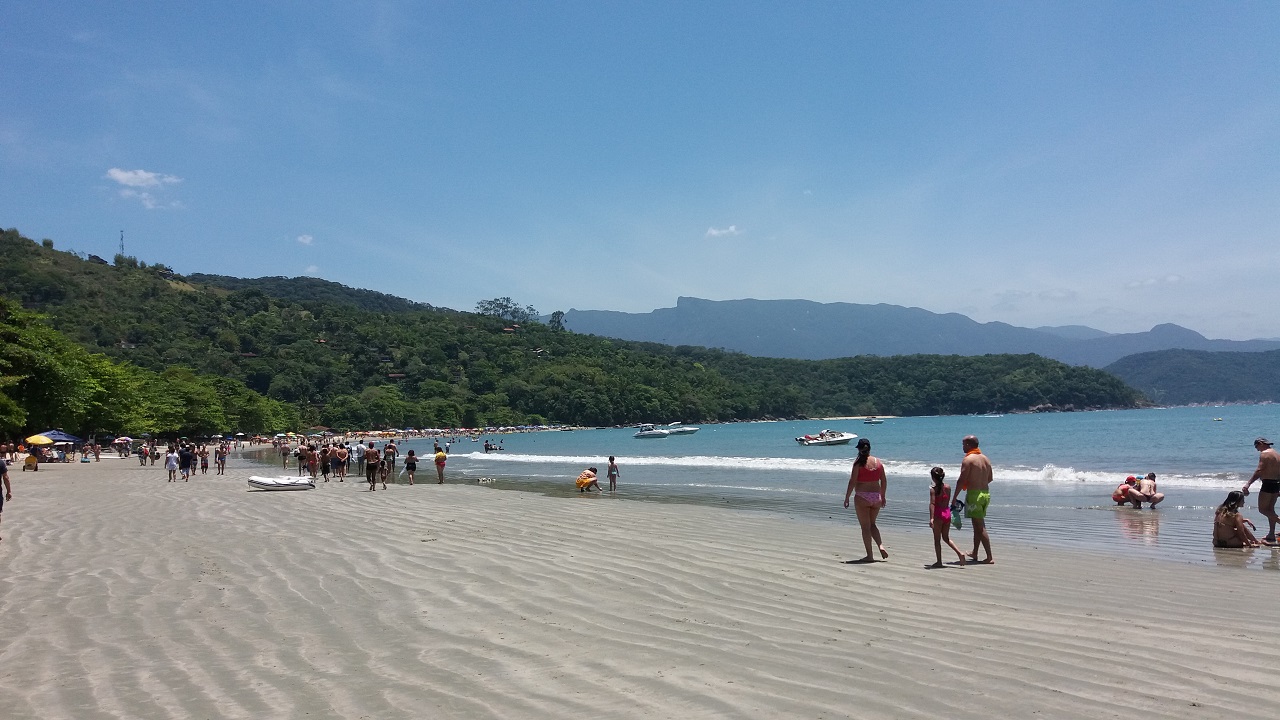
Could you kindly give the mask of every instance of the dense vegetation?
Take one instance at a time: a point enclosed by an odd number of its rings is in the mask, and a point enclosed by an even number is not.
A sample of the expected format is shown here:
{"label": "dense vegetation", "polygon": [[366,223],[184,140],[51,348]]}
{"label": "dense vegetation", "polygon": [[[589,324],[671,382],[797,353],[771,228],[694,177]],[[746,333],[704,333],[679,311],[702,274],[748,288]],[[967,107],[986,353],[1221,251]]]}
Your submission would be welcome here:
{"label": "dense vegetation", "polygon": [[1280,350],[1261,352],[1216,352],[1185,350],[1167,350],[1127,356],[1106,369],[1144,392],[1154,401],[1171,405],[1201,403],[1280,401]]}
{"label": "dense vegetation", "polygon": [[99,430],[191,436],[242,429],[252,431],[298,425],[297,409],[254,393],[233,379],[197,375],[186,368],[170,367],[158,373],[91,353],[48,326],[38,315],[25,311],[9,300],[0,300],[0,433],[11,438],[55,427],[86,435]]}
{"label": "dense vegetation", "polygon": [[[119,256],[113,266],[90,261],[34,243],[10,229],[0,236],[0,293],[49,314],[55,327],[86,348],[155,372],[178,366],[236,381],[249,389],[298,408],[304,424],[343,428],[402,426],[427,427],[562,422],[588,424],[745,419],[854,414],[917,414],[1007,411],[1049,406],[1060,408],[1128,407],[1141,400],[1137,393],[1109,374],[1029,356],[852,358],[814,362],[767,359],[714,350],[606,340],[565,332],[528,319],[534,313],[504,298],[482,304],[488,315],[430,308],[310,278],[251,280],[176,276],[166,268]],[[513,324],[505,307],[527,322]]]}

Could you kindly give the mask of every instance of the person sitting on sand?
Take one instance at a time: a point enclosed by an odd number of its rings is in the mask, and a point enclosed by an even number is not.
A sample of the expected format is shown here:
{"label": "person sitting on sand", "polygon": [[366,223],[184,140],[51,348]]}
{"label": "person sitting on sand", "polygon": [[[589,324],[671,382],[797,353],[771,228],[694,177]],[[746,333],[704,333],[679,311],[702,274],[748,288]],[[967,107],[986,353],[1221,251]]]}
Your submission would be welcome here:
{"label": "person sitting on sand", "polygon": [[599,485],[597,475],[597,468],[593,467],[589,467],[580,474],[576,481],[576,485],[580,493],[593,488],[598,491],[602,491]]}
{"label": "person sitting on sand", "polygon": [[1215,513],[1213,531],[1213,546],[1217,548],[1235,548],[1258,547],[1260,543],[1246,525],[1256,530],[1252,523],[1240,515],[1239,509],[1244,502],[1244,494],[1240,491],[1231,491],[1224,502]]}
{"label": "person sitting on sand", "polygon": [[1140,508],[1142,500],[1136,489],[1137,479],[1134,475],[1130,475],[1113,491],[1112,498],[1119,506],[1123,506],[1127,504],[1132,504],[1136,508]]}
{"label": "person sitting on sand", "polygon": [[1157,505],[1165,498],[1164,494],[1157,491],[1156,474],[1150,471],[1145,477],[1138,481],[1137,492],[1145,502],[1149,503],[1149,508],[1153,509]]}

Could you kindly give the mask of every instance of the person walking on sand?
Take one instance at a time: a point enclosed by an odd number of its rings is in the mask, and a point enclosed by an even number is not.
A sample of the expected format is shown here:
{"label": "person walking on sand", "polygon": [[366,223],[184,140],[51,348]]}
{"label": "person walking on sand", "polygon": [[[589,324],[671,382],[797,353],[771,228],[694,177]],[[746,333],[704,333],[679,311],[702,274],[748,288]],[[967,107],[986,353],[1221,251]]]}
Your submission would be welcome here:
{"label": "person walking on sand", "polygon": [[176,482],[176,478],[179,465],[179,455],[172,445],[170,446],[165,457],[165,466],[168,476],[168,482]]}
{"label": "person walking on sand", "polygon": [[966,565],[966,556],[949,537],[951,522],[951,488],[943,482],[945,475],[944,468],[934,466],[931,470],[932,483],[929,496],[929,525],[933,532],[933,538],[936,557],[936,563],[930,567],[937,568],[945,567],[942,560],[941,546],[944,541],[957,554],[960,566]]}
{"label": "person walking on sand", "polygon": [[434,462],[438,476],[438,484],[444,484],[445,480],[445,468],[447,460],[447,455],[443,449],[438,445],[435,445]]}
{"label": "person walking on sand", "polygon": [[380,465],[381,455],[375,446],[374,442],[370,441],[367,446],[364,452],[366,479],[369,485],[369,491],[376,491],[376,484],[378,477],[378,466]]}
{"label": "person walking on sand", "polygon": [[336,452],[336,462],[335,469],[339,482],[343,482],[347,473],[347,466],[349,461],[350,453],[345,444],[339,446]]}
{"label": "person walking on sand", "polygon": [[1242,489],[1243,495],[1247,496],[1253,483],[1262,480],[1258,496],[1258,511],[1269,521],[1269,531],[1263,541],[1273,545],[1276,541],[1276,526],[1279,518],[1276,512],[1277,498],[1280,494],[1280,456],[1273,448],[1274,443],[1263,437],[1257,437],[1254,442],[1254,447],[1259,453],[1259,465]]}
{"label": "person walking on sand", "polygon": [[407,476],[409,485],[411,486],[415,484],[414,482],[418,457],[413,449],[409,449],[405,458],[405,472]]}
{"label": "person walking on sand", "polygon": [[985,552],[986,558],[980,562],[986,564],[994,564],[989,537],[985,522],[990,500],[990,484],[993,478],[992,467],[989,460],[979,449],[979,442],[977,436],[969,435],[962,440],[962,447],[965,453],[957,483],[957,490],[965,491],[965,517],[971,520],[974,533],[974,550],[968,557],[977,563],[980,546]]}
{"label": "person walking on sand", "polygon": [[616,485],[619,474],[619,470],[614,456],[610,456],[607,471],[607,477],[609,484],[609,491],[612,492],[616,490]]}
{"label": "person walking on sand", "polygon": [[851,494],[854,498],[854,505],[867,556],[853,563],[871,563],[876,561],[871,550],[873,542],[878,549],[882,559],[887,559],[888,555],[876,523],[877,516],[887,503],[887,480],[883,465],[879,459],[870,455],[871,443],[867,438],[860,438],[857,443],[858,455],[854,462],[847,488],[844,503],[845,508],[849,507]]}
{"label": "person walking on sand", "polygon": [[0,498],[0,515],[2,515],[4,503],[12,500],[10,480],[8,470],[8,463],[4,460],[0,458],[0,479],[3,483],[4,489],[4,493],[2,498]]}

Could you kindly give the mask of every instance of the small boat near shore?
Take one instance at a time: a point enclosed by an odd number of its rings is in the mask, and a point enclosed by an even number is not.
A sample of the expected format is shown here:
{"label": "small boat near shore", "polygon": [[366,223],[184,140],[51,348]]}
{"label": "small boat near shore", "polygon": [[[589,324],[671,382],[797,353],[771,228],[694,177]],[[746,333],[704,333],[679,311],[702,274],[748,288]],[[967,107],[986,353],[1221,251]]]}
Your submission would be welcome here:
{"label": "small boat near shore", "polygon": [[873,425],[878,424],[883,424],[884,420],[875,416],[869,416],[863,419],[863,424],[869,424]]}
{"label": "small boat near shore", "polygon": [[827,429],[822,431],[816,435],[805,435],[794,438],[800,445],[809,446],[846,445],[859,436],[855,434],[841,431],[836,431]]}
{"label": "small boat near shore", "polygon": [[683,435],[692,434],[697,432],[701,429],[699,427],[685,426],[678,422],[673,422],[661,429],[665,430],[669,435]]}
{"label": "small boat near shore", "polygon": [[310,490],[316,487],[314,481],[310,478],[305,476],[297,477],[269,477],[251,476],[247,481],[250,487],[258,490],[271,491],[302,490]]}
{"label": "small boat near shore", "polygon": [[639,426],[637,431],[633,437],[639,439],[652,439],[669,437],[671,434],[668,430],[656,428],[653,424],[645,424]]}

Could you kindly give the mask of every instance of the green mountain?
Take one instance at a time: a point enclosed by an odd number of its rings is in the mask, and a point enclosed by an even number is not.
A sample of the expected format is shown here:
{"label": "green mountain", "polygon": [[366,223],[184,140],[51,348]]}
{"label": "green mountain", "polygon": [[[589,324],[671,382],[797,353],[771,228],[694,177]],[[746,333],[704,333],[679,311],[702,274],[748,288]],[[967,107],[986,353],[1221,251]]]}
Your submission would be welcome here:
{"label": "green mountain", "polygon": [[1155,402],[1174,405],[1195,403],[1280,401],[1280,350],[1261,352],[1218,352],[1183,350],[1167,350],[1131,355],[1121,359],[1105,369],[1144,393]]}
{"label": "green mountain", "polygon": [[439,309],[311,278],[242,280],[215,276],[178,276],[167,268],[120,256],[110,265],[45,247],[9,230],[0,235],[0,293],[48,316],[52,326],[86,349],[155,372],[180,367],[234,381],[255,392],[297,408],[305,424],[343,428],[401,426],[427,427],[560,422],[597,425],[859,414],[901,415],[1134,406],[1141,396],[1111,375],[1030,355],[865,357],[818,361],[765,359],[716,350],[609,340],[557,330],[536,321],[513,325],[510,318]]}

